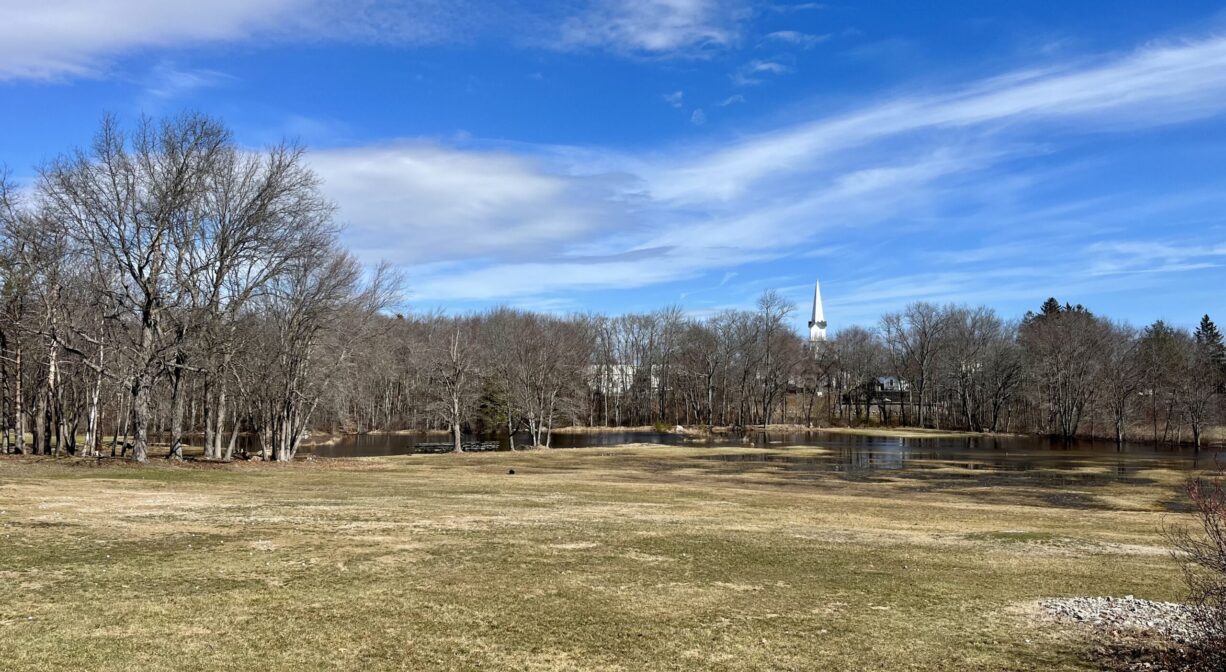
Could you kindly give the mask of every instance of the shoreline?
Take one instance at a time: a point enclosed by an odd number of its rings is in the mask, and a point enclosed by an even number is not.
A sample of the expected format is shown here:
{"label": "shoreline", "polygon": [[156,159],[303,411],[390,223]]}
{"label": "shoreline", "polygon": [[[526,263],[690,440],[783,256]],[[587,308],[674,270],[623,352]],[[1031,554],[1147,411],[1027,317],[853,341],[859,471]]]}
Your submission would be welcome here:
{"label": "shoreline", "polygon": [[[1012,432],[979,432],[963,430],[926,428],[910,426],[869,426],[853,427],[831,426],[810,426],[795,424],[772,424],[763,428],[760,424],[745,427],[717,426],[708,429],[705,425],[685,426],[676,426],[666,430],[647,425],[621,427],[613,426],[571,426],[554,429],[553,434],[611,434],[627,432],[638,432],[668,434],[683,436],[705,436],[767,432],[821,433],[884,438],[1036,438],[1060,439],[1049,435]],[[1178,441],[1163,441],[1155,442],[1143,431],[1133,431],[1125,436],[1124,443],[1181,447],[1193,447],[1190,437],[1184,437]],[[1226,426],[1207,428],[1202,438],[1201,451],[1211,451],[1226,449]],[[1083,434],[1075,437],[1071,441],[1114,442],[1114,436],[1095,434]]]}
{"label": "shoreline", "polygon": [[[626,427],[592,426],[571,426],[554,428],[552,434],[567,435],[637,433],[675,435],[679,437],[702,438],[765,432],[774,433],[835,434],[857,437],[900,439],[995,439],[1050,438],[1045,435],[1014,432],[972,432],[962,429],[937,429],[922,427],[840,427],[834,426],[810,427],[799,424],[778,423],[764,427],[757,424],[747,427],[718,426],[710,428],[703,426],[676,426],[664,428],[643,424]],[[451,434],[442,429],[380,429],[362,433],[314,433],[310,445],[331,444],[346,437],[408,437],[412,435],[442,436]],[[1218,450],[1226,448],[1226,427],[1214,427],[1206,430],[1200,450]],[[1153,441],[1142,432],[1131,432],[1124,440],[1125,444],[1155,445]],[[1077,441],[1113,441],[1115,437],[1093,434],[1084,434],[1072,440]],[[1193,444],[1187,437],[1177,441],[1159,441],[1160,445],[1180,446],[1185,449]]]}
{"label": "shoreline", "polygon": [[671,434],[685,436],[702,436],[770,432],[809,433],[821,433],[876,437],[907,438],[961,438],[984,437],[1023,437],[1028,435],[1014,433],[992,432],[977,432],[958,430],[947,430],[913,427],[860,427],[810,426],[795,424],[772,424],[767,426],[755,425],[745,427],[717,426],[710,428],[703,426],[678,426],[665,430],[652,426],[571,426],[554,429],[552,433],[573,435],[592,434],[611,434],[633,432]]}

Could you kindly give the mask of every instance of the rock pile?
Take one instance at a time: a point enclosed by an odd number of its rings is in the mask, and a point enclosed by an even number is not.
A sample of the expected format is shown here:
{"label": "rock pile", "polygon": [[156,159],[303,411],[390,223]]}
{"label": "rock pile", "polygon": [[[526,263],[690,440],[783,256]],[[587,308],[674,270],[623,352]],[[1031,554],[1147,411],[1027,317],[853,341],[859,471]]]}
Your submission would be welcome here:
{"label": "rock pile", "polygon": [[1190,643],[1196,638],[1197,628],[1192,607],[1182,604],[1141,600],[1130,595],[1121,598],[1105,597],[1084,597],[1043,600],[1039,602],[1040,607],[1053,616],[1120,634],[1126,632],[1138,634],[1148,633],[1159,636],[1180,644]]}

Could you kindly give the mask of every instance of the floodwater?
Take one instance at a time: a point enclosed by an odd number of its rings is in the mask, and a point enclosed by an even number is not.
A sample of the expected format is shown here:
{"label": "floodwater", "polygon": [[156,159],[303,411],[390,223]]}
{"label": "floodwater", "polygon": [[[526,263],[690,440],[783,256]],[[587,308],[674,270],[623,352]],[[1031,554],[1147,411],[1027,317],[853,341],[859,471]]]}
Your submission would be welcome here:
{"label": "floodwater", "polygon": [[[720,448],[780,448],[778,452],[747,451],[742,453],[722,451],[700,458],[720,462],[766,462],[787,470],[857,473],[899,469],[949,467],[1010,472],[1041,470],[1076,471],[1086,469],[1125,479],[1144,469],[1194,470],[1214,467],[1217,462],[1226,462],[1226,452],[1203,449],[1199,453],[1190,447],[1134,442],[1117,447],[1112,441],[1082,440],[1069,443],[1036,437],[901,438],[850,435],[817,431],[783,433],[751,431],[743,435],[723,435],[700,439],[676,434],[636,431],[553,435],[554,448],[598,447],[642,443]],[[420,453],[417,444],[448,442],[448,436],[418,434],[374,434],[343,437],[335,443],[303,448],[319,457],[385,456]],[[821,447],[828,453],[788,455],[787,447]],[[502,450],[510,449],[507,436],[473,436],[465,440],[498,441]],[[516,438],[516,446],[528,445],[527,436]]]}

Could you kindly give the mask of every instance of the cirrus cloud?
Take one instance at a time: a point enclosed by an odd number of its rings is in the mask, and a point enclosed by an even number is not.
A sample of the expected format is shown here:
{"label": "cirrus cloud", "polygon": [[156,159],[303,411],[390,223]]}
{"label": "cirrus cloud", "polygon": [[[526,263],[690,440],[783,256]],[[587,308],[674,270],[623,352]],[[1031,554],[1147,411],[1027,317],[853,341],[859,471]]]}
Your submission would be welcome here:
{"label": "cirrus cloud", "polygon": [[407,265],[492,257],[508,262],[553,254],[565,245],[613,230],[627,230],[633,186],[624,175],[569,175],[550,170],[546,160],[499,151],[460,150],[425,142],[397,142],[311,153],[311,163],[324,182],[324,192],[340,205],[339,219],[347,225],[347,242],[367,258],[379,257]]}
{"label": "cirrus cloud", "polygon": [[274,43],[331,40],[370,43],[426,44],[466,42],[492,36],[521,44],[557,50],[592,48],[626,54],[695,55],[738,43],[749,10],[737,0],[588,0],[577,7],[527,8],[515,5],[492,5],[471,0],[214,0],[208,3],[155,0],[45,0],[36,3],[0,2],[0,80],[99,77],[120,57],[143,50],[172,51],[201,46],[246,42]]}
{"label": "cirrus cloud", "polygon": [[744,6],[732,0],[600,0],[591,3],[580,13],[570,17],[562,23],[558,45],[564,48],[579,47],[596,47],[634,53],[657,54],[697,54],[709,49],[725,47],[740,39],[740,22],[750,15]]}
{"label": "cirrus cloud", "polygon": [[[871,242],[877,230],[898,236],[925,233],[936,242],[947,229],[968,240],[1015,219],[1020,231],[1040,231],[1007,208],[1034,186],[1098,167],[1069,166],[1050,178],[1027,163],[1058,152],[1063,138],[1150,130],[1226,112],[1226,39],[1213,38],[1151,47],[1056,70],[1025,69],[936,93],[906,94],[750,135],[630,153],[598,147],[508,146],[490,151],[415,144],[340,150],[315,155],[344,220],[353,224],[351,240],[370,257],[392,255],[406,262],[419,300],[430,302],[542,301],[585,291],[658,285],[794,257],[834,240]],[[1104,218],[1137,215],[1137,200],[1091,192],[1062,212],[1058,202],[1048,209],[1045,224],[1071,237],[1061,243],[1061,285],[1050,277],[1034,278],[1033,263],[1017,265],[1034,241],[1004,240],[980,252],[946,256],[962,266],[989,266],[992,275],[1010,283],[1009,297],[1073,288],[1104,292],[1113,286],[1143,287],[1147,259],[1132,258],[1126,265],[1084,264],[1086,254],[1102,262],[1105,248],[1091,246],[1104,229],[1117,226]],[[859,294],[873,311],[928,288],[942,296],[983,293],[978,269],[916,276],[915,286]],[[1170,273],[1206,270],[1208,262],[1173,264],[1164,257],[1154,261]],[[1104,211],[1102,202],[1120,202],[1120,212]],[[1107,270],[1130,278],[1103,279]]]}
{"label": "cirrus cloud", "polygon": [[277,18],[302,5],[302,0],[215,0],[209,3],[167,2],[160,0],[45,0],[35,3],[0,3],[0,79],[27,78],[43,79],[67,76],[97,75],[109,58],[134,49],[180,46],[239,39],[273,26]]}

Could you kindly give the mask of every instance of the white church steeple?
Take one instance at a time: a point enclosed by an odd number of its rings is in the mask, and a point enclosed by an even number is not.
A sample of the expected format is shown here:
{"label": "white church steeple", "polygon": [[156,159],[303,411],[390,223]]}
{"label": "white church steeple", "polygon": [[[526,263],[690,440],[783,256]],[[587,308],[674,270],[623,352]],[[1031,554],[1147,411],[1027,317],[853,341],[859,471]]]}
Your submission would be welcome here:
{"label": "white church steeple", "polygon": [[820,287],[820,281],[815,282],[814,296],[811,319],[808,324],[809,328],[809,339],[811,343],[820,343],[826,340],[827,323],[825,319]]}

